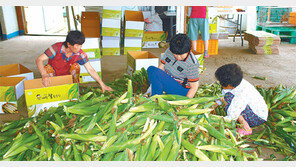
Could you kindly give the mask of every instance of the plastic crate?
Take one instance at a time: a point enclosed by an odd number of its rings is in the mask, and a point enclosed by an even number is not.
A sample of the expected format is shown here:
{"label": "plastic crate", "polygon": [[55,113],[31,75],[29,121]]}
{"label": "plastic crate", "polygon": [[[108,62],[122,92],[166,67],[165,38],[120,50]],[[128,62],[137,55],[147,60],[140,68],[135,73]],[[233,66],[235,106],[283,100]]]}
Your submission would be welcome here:
{"label": "plastic crate", "polygon": [[[211,39],[207,42],[209,42],[208,50],[208,54],[211,55],[217,55],[218,53],[218,39]],[[202,40],[197,40],[197,52],[202,53],[204,53],[204,44]]]}
{"label": "plastic crate", "polygon": [[296,27],[296,12],[291,12],[289,18],[289,23],[294,24]]}

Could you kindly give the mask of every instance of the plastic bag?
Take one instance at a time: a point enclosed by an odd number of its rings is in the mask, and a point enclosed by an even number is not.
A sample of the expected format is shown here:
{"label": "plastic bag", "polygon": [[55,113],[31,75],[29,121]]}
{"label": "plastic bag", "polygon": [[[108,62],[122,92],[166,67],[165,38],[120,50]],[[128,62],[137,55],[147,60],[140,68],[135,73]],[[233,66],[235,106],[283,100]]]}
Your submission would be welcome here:
{"label": "plastic bag", "polygon": [[157,13],[147,18],[147,21],[148,19],[146,26],[146,31],[163,31],[163,23],[161,19]]}

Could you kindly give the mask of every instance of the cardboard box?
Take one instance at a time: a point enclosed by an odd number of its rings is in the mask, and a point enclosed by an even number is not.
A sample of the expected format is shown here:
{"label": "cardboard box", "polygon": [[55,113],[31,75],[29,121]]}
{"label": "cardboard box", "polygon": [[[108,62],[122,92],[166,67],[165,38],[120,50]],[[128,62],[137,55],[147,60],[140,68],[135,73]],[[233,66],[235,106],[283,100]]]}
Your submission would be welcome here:
{"label": "cardboard box", "polygon": [[159,58],[150,52],[146,51],[128,51],[127,54],[127,72],[130,76],[131,75],[136,71],[141,70],[141,68],[145,68],[147,70],[148,67],[150,66],[154,66],[158,67],[159,63]]}
{"label": "cardboard box", "polygon": [[108,19],[104,18],[102,20],[102,36],[109,36],[120,37],[121,20],[112,19]]}
{"label": "cardboard box", "polygon": [[159,48],[159,43],[161,42],[165,42],[167,37],[167,34],[163,31],[151,31],[147,32],[144,32],[144,33],[142,41],[142,48]]}
{"label": "cardboard box", "polygon": [[120,55],[120,39],[119,37],[115,38],[117,37],[107,37],[109,38],[103,37],[102,44],[102,54],[103,56],[110,55]]}
{"label": "cardboard box", "polygon": [[132,11],[126,10],[125,13],[125,29],[124,36],[127,37],[143,37],[144,31],[144,20],[143,13],[140,11]]}
{"label": "cardboard box", "polygon": [[103,14],[102,18],[117,19],[119,19],[120,21],[121,17],[121,6],[103,6]]}
{"label": "cardboard box", "polygon": [[42,83],[42,79],[26,80],[24,83],[25,96],[28,114],[28,117],[32,117],[38,115],[38,113],[42,110],[46,110],[50,108],[51,107],[57,107],[59,103],[68,101],[74,99],[78,99],[79,95],[78,83],[73,83],[72,75],[64,75],[66,76],[62,76],[50,77],[50,86],[48,87],[44,87]]}
{"label": "cardboard box", "polygon": [[124,55],[126,55],[128,51],[141,51],[142,43],[142,38],[136,38],[126,37],[124,40]]}
{"label": "cardboard box", "polygon": [[87,55],[88,59],[96,59],[101,58],[100,45],[100,38],[85,38],[85,41],[83,45],[82,44],[82,49]]}
{"label": "cardboard box", "polygon": [[20,118],[20,116],[26,117],[26,112],[20,109],[22,105],[23,107],[25,102],[24,97],[24,82],[26,78],[24,77],[0,77],[0,123],[8,121],[16,120]]}
{"label": "cardboard box", "polygon": [[[79,81],[80,83],[91,82],[96,82],[90,75],[87,71],[85,67],[83,66],[85,65],[80,65],[80,77]],[[92,59],[90,60],[89,61],[89,62],[94,69],[100,76],[101,78],[101,59]]]}
{"label": "cardboard box", "polygon": [[34,75],[33,72],[26,67],[20,64],[9,64],[11,65],[6,65],[0,66],[0,75],[4,77],[24,77],[27,79],[25,80],[30,80],[34,79]]}
{"label": "cardboard box", "polygon": [[96,38],[100,37],[100,17],[99,12],[82,12],[81,21],[81,31],[84,35],[86,37],[92,37]]}

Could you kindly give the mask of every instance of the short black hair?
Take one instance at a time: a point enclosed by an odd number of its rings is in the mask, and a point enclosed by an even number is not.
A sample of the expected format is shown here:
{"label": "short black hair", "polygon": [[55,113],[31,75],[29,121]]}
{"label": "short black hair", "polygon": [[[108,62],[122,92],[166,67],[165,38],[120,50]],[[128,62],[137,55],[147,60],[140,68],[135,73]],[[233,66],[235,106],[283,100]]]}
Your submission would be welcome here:
{"label": "short black hair", "polygon": [[230,64],[227,64],[220,67],[216,70],[215,75],[216,79],[220,82],[220,85],[224,86],[222,87],[226,87],[229,85],[233,87],[237,87],[241,82],[243,78],[243,73],[241,69],[237,64],[233,63]]}
{"label": "short black hair", "polygon": [[178,55],[182,55],[182,54],[190,52],[191,48],[191,41],[187,35],[185,34],[180,33],[172,37],[172,39],[170,41],[170,51],[174,54]]}
{"label": "short black hair", "polygon": [[67,36],[66,38],[66,42],[65,40],[64,44],[67,48],[68,47],[67,44],[68,41],[70,45],[74,45],[77,44],[82,45],[85,41],[85,37],[83,33],[77,30],[74,31],[70,31]]}

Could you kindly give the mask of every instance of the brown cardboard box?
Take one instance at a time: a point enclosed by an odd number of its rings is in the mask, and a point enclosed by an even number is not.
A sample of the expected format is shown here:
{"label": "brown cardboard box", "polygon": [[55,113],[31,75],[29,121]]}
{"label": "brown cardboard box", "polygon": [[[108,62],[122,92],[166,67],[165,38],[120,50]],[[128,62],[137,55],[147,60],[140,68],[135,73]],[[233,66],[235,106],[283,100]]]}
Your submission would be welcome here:
{"label": "brown cardboard box", "polygon": [[20,64],[9,64],[11,65],[6,65],[0,66],[0,75],[4,77],[24,77],[27,79],[25,80],[30,80],[34,79],[34,77],[33,72],[24,66]]}
{"label": "brown cardboard box", "polygon": [[100,17],[99,12],[82,12],[81,21],[81,30],[85,37],[93,37],[97,38],[100,37]]}
{"label": "brown cardboard box", "polygon": [[128,51],[127,54],[127,73],[131,75],[135,72],[139,70],[141,70],[141,68],[145,68],[147,71],[147,69],[149,66],[153,66],[158,67],[159,65],[159,58],[150,52],[146,51]]}
{"label": "brown cardboard box", "polygon": [[125,13],[125,20],[124,36],[127,37],[135,37],[142,38],[144,33],[144,17],[142,11],[132,11],[126,10]]}

